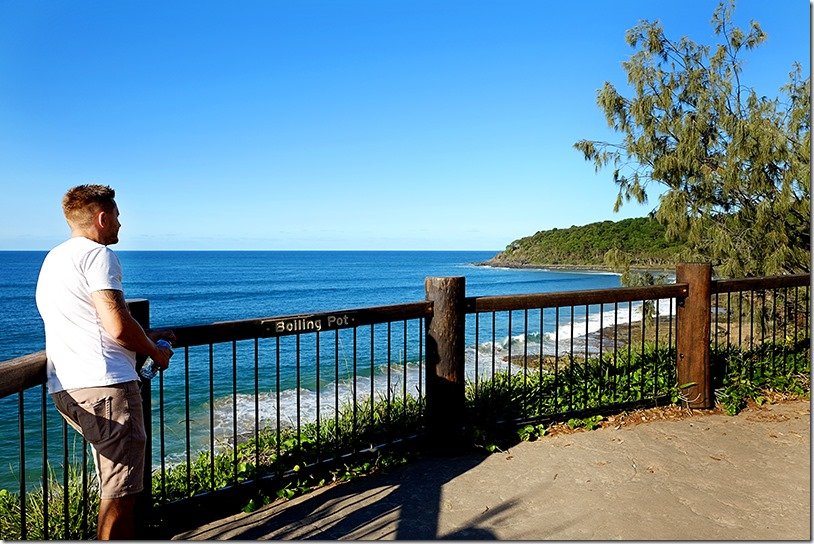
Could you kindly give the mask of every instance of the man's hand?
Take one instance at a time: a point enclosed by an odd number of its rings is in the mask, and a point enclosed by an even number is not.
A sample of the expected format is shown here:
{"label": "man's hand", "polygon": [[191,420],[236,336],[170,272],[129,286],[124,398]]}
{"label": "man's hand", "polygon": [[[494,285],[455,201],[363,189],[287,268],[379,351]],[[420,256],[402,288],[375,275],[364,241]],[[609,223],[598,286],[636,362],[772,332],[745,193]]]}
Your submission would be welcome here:
{"label": "man's hand", "polygon": [[162,339],[168,341],[171,345],[175,345],[176,340],[176,336],[174,332],[170,329],[152,329],[147,332],[148,337],[155,342]]}
{"label": "man's hand", "polygon": [[156,353],[153,355],[151,355],[152,360],[155,362],[162,371],[169,367],[169,361],[173,354],[172,349],[163,347],[156,345]]}

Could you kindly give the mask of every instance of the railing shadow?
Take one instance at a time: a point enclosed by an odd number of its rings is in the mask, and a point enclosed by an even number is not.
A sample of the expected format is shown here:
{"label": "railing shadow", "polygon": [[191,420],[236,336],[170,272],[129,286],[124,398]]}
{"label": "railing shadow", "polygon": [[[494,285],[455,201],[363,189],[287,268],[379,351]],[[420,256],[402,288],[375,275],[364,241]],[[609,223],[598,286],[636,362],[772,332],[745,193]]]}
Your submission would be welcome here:
{"label": "railing shadow", "polygon": [[470,526],[448,534],[439,534],[439,521],[443,505],[442,492],[444,485],[477,466],[486,458],[486,454],[472,453],[455,457],[426,457],[383,474],[366,477],[343,484],[325,488],[289,501],[270,505],[248,514],[242,514],[176,535],[175,539],[291,540],[386,539],[411,540],[453,539],[484,540],[496,539],[496,535],[485,525],[489,518],[513,507],[511,503],[504,504]]}

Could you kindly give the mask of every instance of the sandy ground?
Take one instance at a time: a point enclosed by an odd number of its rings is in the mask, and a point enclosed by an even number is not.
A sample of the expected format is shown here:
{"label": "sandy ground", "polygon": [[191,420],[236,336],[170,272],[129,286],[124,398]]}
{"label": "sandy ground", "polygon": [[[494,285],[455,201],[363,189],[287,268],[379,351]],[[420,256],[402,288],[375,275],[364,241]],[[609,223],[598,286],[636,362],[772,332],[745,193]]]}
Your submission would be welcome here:
{"label": "sandy ground", "polygon": [[574,432],[561,428],[535,442],[523,442],[503,453],[454,457],[425,458],[392,471],[324,489],[289,501],[274,503],[252,513],[233,516],[175,536],[184,539],[366,539],[429,540],[433,539],[570,540],[771,540],[811,540],[810,431],[810,401],[794,400],[748,409],[734,417],[707,411],[690,414],[679,409],[637,412],[605,421],[599,430]]}

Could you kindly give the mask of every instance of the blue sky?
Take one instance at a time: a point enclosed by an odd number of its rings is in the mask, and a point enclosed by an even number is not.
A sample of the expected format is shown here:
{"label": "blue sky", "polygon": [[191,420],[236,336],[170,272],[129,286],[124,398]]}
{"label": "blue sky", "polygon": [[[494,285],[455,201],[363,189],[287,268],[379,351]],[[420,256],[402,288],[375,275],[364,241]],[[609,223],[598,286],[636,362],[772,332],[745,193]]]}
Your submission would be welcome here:
{"label": "blue sky", "polygon": [[[605,80],[624,88],[623,62],[634,52],[624,42],[624,33],[642,19],[661,21],[668,37],[715,43],[710,21],[716,0],[522,1],[518,0],[174,1],[0,0],[0,181],[3,197],[0,218],[0,249],[48,249],[69,235],[59,205],[66,188],[81,183],[108,183],[117,190],[123,225],[119,249],[501,249],[515,239],[540,230],[644,215],[658,203],[656,194],[647,205],[612,211],[616,190],[608,170],[597,173],[572,146],[578,139],[616,140],[594,100]],[[765,44],[745,57],[744,82],[770,97],[776,95],[796,60],[810,73],[810,3],[802,0],[739,0],[734,21],[743,28],[756,19],[769,36]]]}

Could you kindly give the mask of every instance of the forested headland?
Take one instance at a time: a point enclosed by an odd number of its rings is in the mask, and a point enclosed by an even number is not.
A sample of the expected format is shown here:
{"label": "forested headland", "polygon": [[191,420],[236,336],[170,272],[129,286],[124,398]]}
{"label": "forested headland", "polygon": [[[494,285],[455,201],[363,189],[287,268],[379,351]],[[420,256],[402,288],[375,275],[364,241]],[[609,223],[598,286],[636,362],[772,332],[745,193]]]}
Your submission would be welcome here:
{"label": "forested headland", "polygon": [[686,247],[683,241],[667,241],[666,228],[651,218],[633,218],[616,222],[606,221],[562,229],[556,228],[542,231],[514,241],[503,251],[483,264],[491,266],[581,268],[620,270],[627,267],[646,269],[672,269],[679,260],[679,256]]}

